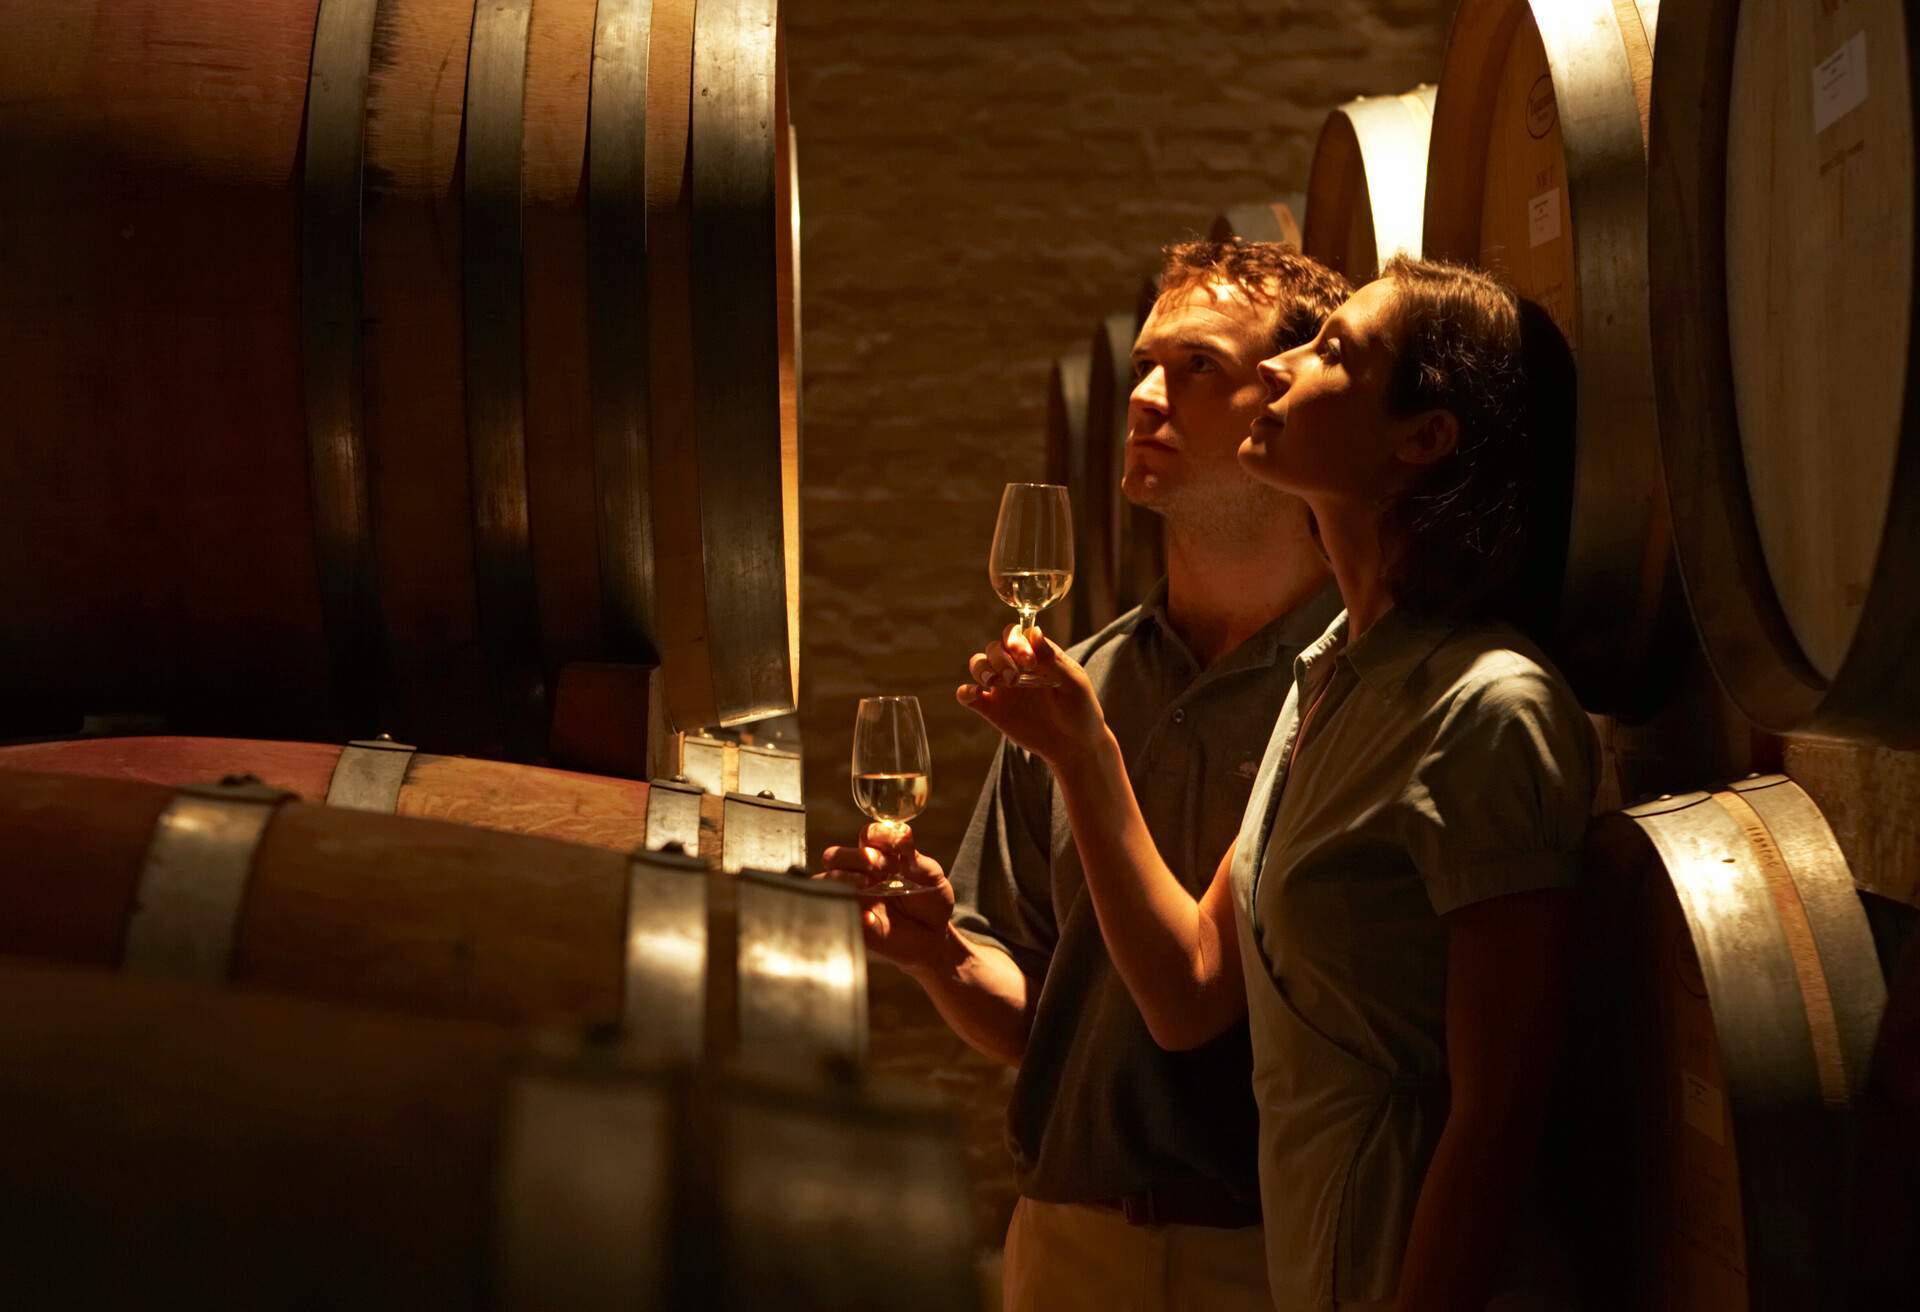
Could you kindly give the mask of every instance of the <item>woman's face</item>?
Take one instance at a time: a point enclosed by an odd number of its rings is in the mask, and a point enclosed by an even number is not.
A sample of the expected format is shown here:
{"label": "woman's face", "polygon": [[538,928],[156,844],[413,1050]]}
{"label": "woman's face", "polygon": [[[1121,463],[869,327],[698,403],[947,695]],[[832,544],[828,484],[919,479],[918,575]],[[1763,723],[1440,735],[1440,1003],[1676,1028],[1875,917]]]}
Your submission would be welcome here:
{"label": "woman's face", "polygon": [[1258,370],[1268,389],[1267,401],[1238,450],[1239,462],[1254,477],[1312,501],[1351,501],[1378,505],[1406,486],[1427,460],[1420,457],[1420,430],[1432,416],[1393,417],[1387,407],[1387,390],[1394,363],[1391,340],[1395,296],[1391,280],[1379,279],[1363,287],[1326,320],[1315,340],[1262,362]]}

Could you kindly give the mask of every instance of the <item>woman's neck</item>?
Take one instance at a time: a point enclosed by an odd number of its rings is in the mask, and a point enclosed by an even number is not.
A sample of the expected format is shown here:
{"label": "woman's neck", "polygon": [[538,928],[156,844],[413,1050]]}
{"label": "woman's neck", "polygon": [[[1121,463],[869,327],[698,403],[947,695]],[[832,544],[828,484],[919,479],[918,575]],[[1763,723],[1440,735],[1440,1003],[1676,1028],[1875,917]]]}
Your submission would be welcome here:
{"label": "woman's neck", "polygon": [[1348,615],[1348,642],[1355,641],[1394,606],[1394,598],[1383,574],[1388,563],[1381,535],[1381,513],[1375,506],[1349,503],[1315,504],[1311,505],[1317,520],[1321,542],[1325,548]]}

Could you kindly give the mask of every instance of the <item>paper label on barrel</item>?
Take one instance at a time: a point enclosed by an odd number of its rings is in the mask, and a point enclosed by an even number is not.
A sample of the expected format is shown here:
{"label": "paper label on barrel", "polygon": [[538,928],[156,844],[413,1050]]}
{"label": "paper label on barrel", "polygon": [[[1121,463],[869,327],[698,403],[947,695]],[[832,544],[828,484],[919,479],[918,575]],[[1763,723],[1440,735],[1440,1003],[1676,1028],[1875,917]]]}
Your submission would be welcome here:
{"label": "paper label on barrel", "polygon": [[1815,134],[1821,133],[1842,117],[1865,102],[1869,95],[1866,36],[1860,31],[1828,57],[1813,67],[1813,118]]}
{"label": "paper label on barrel", "polygon": [[1530,199],[1528,206],[1529,240],[1530,248],[1536,248],[1559,237],[1561,232],[1561,203],[1560,192],[1557,188]]}
{"label": "paper label on barrel", "polygon": [[1725,1130],[1720,1089],[1689,1072],[1682,1072],[1682,1114],[1686,1124],[1710,1138],[1717,1145],[1725,1146]]}

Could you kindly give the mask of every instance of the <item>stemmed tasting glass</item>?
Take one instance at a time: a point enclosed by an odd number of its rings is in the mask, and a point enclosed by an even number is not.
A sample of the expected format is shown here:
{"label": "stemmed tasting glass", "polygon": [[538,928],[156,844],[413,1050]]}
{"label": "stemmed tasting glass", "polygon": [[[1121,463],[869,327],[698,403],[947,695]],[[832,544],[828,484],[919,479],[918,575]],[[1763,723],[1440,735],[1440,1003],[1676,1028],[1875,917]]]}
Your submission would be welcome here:
{"label": "stemmed tasting glass", "polygon": [[[997,595],[1018,612],[1022,629],[1031,635],[1037,613],[1066,596],[1073,576],[1074,560],[1070,504],[1066,487],[1050,484],[1009,483],[1004,490],[990,555],[989,576]],[[1016,684],[1050,686],[1052,679],[1024,671],[1015,679]]]}
{"label": "stemmed tasting glass", "polygon": [[[852,793],[856,804],[868,817],[896,834],[925,808],[930,792],[930,750],[919,704],[914,696],[880,696],[863,698],[857,708],[852,750]],[[921,891],[920,887],[895,876],[860,889],[862,896],[894,896]]]}

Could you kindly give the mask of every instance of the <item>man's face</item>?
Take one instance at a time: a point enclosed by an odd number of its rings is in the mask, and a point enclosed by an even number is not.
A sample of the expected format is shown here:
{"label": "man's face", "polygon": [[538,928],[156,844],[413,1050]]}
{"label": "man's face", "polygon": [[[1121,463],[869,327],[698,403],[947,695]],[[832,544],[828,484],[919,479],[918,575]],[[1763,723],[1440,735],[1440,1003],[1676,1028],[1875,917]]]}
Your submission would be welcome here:
{"label": "man's face", "polygon": [[1204,282],[1161,296],[1139,334],[1132,356],[1135,385],[1130,398],[1122,491],[1129,501],[1166,516],[1177,529],[1231,528],[1246,532],[1263,516],[1281,511],[1276,491],[1251,479],[1235,455],[1268,397],[1257,367],[1270,350],[1273,307],[1251,303],[1240,289],[1228,283]]}

